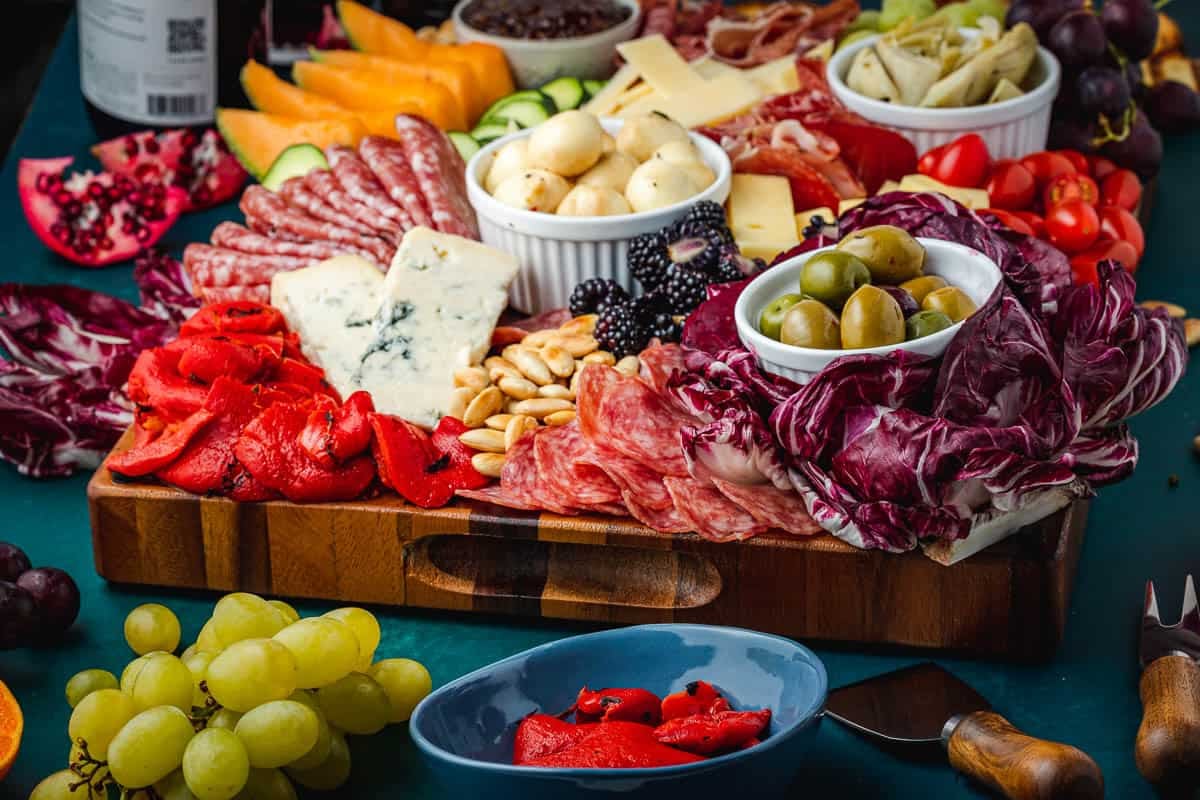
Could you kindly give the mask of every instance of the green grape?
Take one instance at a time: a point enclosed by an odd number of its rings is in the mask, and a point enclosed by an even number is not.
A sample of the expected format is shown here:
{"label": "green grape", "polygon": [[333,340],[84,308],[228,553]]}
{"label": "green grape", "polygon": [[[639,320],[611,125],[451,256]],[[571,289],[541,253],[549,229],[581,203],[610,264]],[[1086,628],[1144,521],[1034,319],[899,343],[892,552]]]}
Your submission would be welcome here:
{"label": "green grape", "polygon": [[180,658],[191,673],[193,681],[192,708],[204,708],[207,704],[208,696],[201,687],[201,683],[205,681],[208,667],[216,654],[198,651]]}
{"label": "green grape", "polygon": [[199,800],[229,800],[239,793],[246,784],[250,769],[247,749],[240,737],[225,729],[206,729],[195,736],[189,743],[182,759],[182,770],[188,787]]}
{"label": "green grape", "polygon": [[86,669],[75,674],[66,682],[65,693],[69,707],[74,708],[86,696],[92,692],[101,689],[115,689],[119,687],[118,679],[109,671],[98,669]]}
{"label": "green grape", "polygon": [[391,710],[390,722],[395,723],[407,721],[418,703],[429,694],[432,688],[431,676],[423,665],[413,660],[400,658],[379,661],[370,668],[368,675],[376,680],[384,689],[389,699]]}
{"label": "green grape", "polygon": [[879,26],[881,13],[875,10],[863,10],[859,14],[842,32],[843,36],[862,30],[866,30],[876,34],[879,30]]}
{"label": "green grape", "polygon": [[240,719],[242,714],[227,708],[218,708],[208,719],[206,728],[226,729],[231,731],[235,729],[237,723]]}
{"label": "green grape", "polygon": [[304,770],[289,767],[285,769],[288,775],[304,787],[319,791],[329,791],[339,788],[348,779],[351,769],[351,757],[344,733],[335,730],[332,736],[329,756],[317,767]]}
{"label": "green grape", "polygon": [[179,654],[180,659],[186,662],[190,657],[201,651],[197,644],[193,643],[185,648],[182,653]]}
{"label": "green grape", "polygon": [[334,683],[320,688],[317,693],[318,702],[329,723],[333,726],[353,734],[367,735],[376,733],[386,725],[393,713],[386,690],[375,680],[364,673],[353,672]]}
{"label": "green grape", "polygon": [[119,688],[126,693],[131,693],[133,684],[138,674],[145,665],[145,656],[139,656],[126,664],[122,671],[119,682]]}
{"label": "green grape", "polygon": [[284,617],[279,610],[271,606],[261,597],[249,593],[237,592],[222,597],[215,606],[211,621],[214,635],[226,647],[241,640],[257,638],[269,638],[284,627]]}
{"label": "green grape", "polygon": [[184,753],[195,732],[187,715],[177,707],[164,705],[142,711],[127,722],[113,739],[108,749],[108,765],[114,780],[123,787],[131,788],[147,787],[165,778],[181,765]]}
{"label": "green grape", "polygon": [[887,31],[893,29],[907,18],[911,17],[918,22],[933,14],[936,9],[935,0],[883,0],[879,24],[880,30]]}
{"label": "green grape", "polygon": [[181,636],[181,629],[178,617],[168,608],[160,604],[151,603],[141,605],[133,609],[126,617],[124,623],[124,636],[131,649],[140,655],[155,651],[173,652],[178,647]]}
{"label": "green grape", "polygon": [[[73,744],[69,750],[68,767],[79,769],[76,773],[77,780],[81,780],[83,776],[87,776],[89,783],[94,787],[102,787],[109,778],[110,772],[106,763],[85,758],[83,750],[78,744]],[[93,794],[103,799],[107,795],[103,789],[93,790]],[[83,790],[78,790],[78,795],[83,795]]]}
{"label": "green grape", "polygon": [[272,606],[282,614],[286,624],[290,624],[300,619],[300,616],[294,607],[282,600],[267,600],[268,605]]}
{"label": "green grape", "polygon": [[91,756],[98,761],[107,760],[108,749],[113,738],[118,732],[138,711],[132,697],[116,689],[100,689],[85,696],[73,711],[68,724],[68,732],[72,742],[77,743],[81,740],[85,743]]}
{"label": "green grape", "polygon": [[296,687],[296,661],[290,650],[282,644],[270,639],[246,639],[232,644],[216,656],[208,666],[206,684],[210,693],[219,704],[236,711],[245,712],[263,703],[286,698]]}
{"label": "green grape", "polygon": [[319,722],[313,710],[302,703],[289,700],[281,700],[263,704],[245,713],[235,728],[235,732],[245,745],[251,765],[257,768],[267,768],[280,767],[302,757],[311,750],[318,740]]}
{"label": "green grape", "polygon": [[354,670],[359,660],[359,642],[352,629],[338,620],[324,617],[301,619],[280,631],[272,638],[287,647],[295,657],[297,665],[296,686],[303,688],[317,688],[334,682]]}
{"label": "green grape", "polygon": [[336,619],[349,626],[358,640],[360,657],[355,670],[365,672],[371,663],[381,638],[381,630],[378,622],[374,615],[364,609],[353,607],[344,607],[329,612],[323,616]]}
{"label": "green grape", "polygon": [[297,800],[297,794],[290,780],[279,769],[255,769],[251,768],[245,788],[236,796],[236,800]]}
{"label": "green grape", "polygon": [[304,690],[297,690],[287,699],[303,704],[312,709],[318,719],[318,734],[316,742],[310,750],[302,756],[290,762],[290,766],[300,769],[309,769],[317,766],[325,760],[329,753],[331,738],[331,729],[315,697],[311,692]]}
{"label": "green grape", "polygon": [[195,646],[200,650],[205,652],[218,653],[224,649],[224,644],[218,639],[211,618],[202,627],[198,635]]}
{"label": "green grape", "polygon": [[182,770],[175,770],[165,778],[155,784],[153,788],[161,800],[197,800],[197,796],[188,788]]}
{"label": "green grape", "polygon": [[106,795],[102,792],[97,792],[86,785],[81,785],[74,789],[70,788],[76,784],[80,784],[83,779],[68,769],[56,772],[48,776],[38,783],[29,796],[29,800],[102,800]]}
{"label": "green grape", "polygon": [[160,706],[173,706],[186,713],[190,712],[195,688],[192,672],[179,658],[168,653],[156,651],[141,657],[142,665],[134,674],[126,690],[133,698],[139,710],[145,710]]}

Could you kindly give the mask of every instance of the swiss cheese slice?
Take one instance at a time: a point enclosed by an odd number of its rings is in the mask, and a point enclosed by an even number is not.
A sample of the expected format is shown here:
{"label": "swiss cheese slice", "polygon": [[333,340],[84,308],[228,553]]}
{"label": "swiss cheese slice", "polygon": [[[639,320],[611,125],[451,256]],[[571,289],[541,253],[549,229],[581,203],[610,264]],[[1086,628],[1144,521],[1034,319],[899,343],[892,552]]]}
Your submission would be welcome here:
{"label": "swiss cheese slice", "polygon": [[627,63],[635,69],[644,81],[651,85],[655,91],[667,97],[681,96],[697,90],[703,86],[704,81],[661,34],[651,36],[625,42],[617,46],[617,50]]}
{"label": "swiss cheese slice", "polygon": [[666,96],[656,90],[654,94],[636,102],[622,111],[621,116],[627,118],[651,112],[658,112],[666,115],[686,128],[692,128],[716,123],[745,112],[759,102],[763,94],[752,81],[740,72],[736,72],[703,82],[694,94]]}
{"label": "swiss cheese slice", "polygon": [[618,106],[617,99],[639,79],[638,69],[631,64],[626,64],[619,69],[607,83],[588,103],[583,106],[583,110],[598,116],[610,115]]}
{"label": "swiss cheese slice", "polygon": [[751,79],[766,95],[789,93],[799,90],[800,86],[794,56],[787,56],[761,65],[745,71],[745,75]]}
{"label": "swiss cheese slice", "polygon": [[981,209],[990,207],[990,199],[987,190],[952,186],[945,184],[923,174],[912,174],[903,177],[899,184],[899,189],[903,191],[916,192],[934,192],[943,194],[971,209]]}
{"label": "swiss cheese slice", "polygon": [[790,186],[786,177],[751,174],[734,174],[732,178],[732,185],[727,207],[727,214],[731,230],[739,247],[745,255],[772,260],[777,254],[797,245],[800,241]]}

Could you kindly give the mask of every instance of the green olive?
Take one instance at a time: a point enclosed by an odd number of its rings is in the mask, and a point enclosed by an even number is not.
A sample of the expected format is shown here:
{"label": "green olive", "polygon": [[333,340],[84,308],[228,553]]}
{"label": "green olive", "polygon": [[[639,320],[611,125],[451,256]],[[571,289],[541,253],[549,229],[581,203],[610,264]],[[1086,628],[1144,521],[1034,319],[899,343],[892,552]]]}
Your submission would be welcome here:
{"label": "green olive", "polygon": [[801,294],[790,293],[777,298],[766,306],[760,315],[759,326],[760,332],[772,339],[779,340],[781,326],[785,315],[790,308],[805,298]]}
{"label": "green olive", "polygon": [[832,308],[841,308],[848,298],[861,286],[871,282],[871,273],[860,259],[850,254],[833,250],[814,255],[804,264],[800,278],[800,291]]}
{"label": "green olive", "polygon": [[939,311],[945,314],[954,322],[962,321],[974,313],[977,307],[972,299],[958,287],[947,286],[928,293],[922,302],[922,309],[927,310]]}
{"label": "green olive", "polygon": [[806,299],[795,304],[785,314],[781,328],[780,341],[789,345],[820,349],[839,349],[841,345],[838,320],[835,314],[821,302],[811,299]]}
{"label": "green olive", "polygon": [[862,229],[846,236],[837,246],[839,250],[855,255],[868,267],[873,282],[895,285],[922,275],[926,252],[913,237],[901,228],[889,225],[880,225]]}
{"label": "green olive", "polygon": [[879,287],[864,284],[847,301],[841,315],[841,342],[844,349],[867,348],[901,343],[905,337],[905,324],[903,315],[897,301]]}
{"label": "green olive", "polygon": [[905,323],[907,341],[919,339],[933,334],[952,326],[954,323],[947,315],[940,311],[924,310],[916,313],[909,317]]}
{"label": "green olive", "polygon": [[935,275],[927,275],[906,281],[898,287],[905,290],[912,295],[919,305],[929,293],[949,285],[942,277]]}

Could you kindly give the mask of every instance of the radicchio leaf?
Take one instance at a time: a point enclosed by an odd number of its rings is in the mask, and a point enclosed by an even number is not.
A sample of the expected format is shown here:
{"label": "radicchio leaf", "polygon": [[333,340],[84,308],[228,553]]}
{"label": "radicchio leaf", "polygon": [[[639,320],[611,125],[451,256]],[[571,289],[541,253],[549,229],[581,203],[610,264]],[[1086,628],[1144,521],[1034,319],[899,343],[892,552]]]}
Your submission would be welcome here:
{"label": "radicchio leaf", "polygon": [[684,453],[690,474],[705,483],[716,477],[737,484],[757,484],[769,482],[781,489],[790,489],[791,485],[777,445],[761,416],[743,408],[728,408],[721,417],[702,427],[684,427],[681,431]]}

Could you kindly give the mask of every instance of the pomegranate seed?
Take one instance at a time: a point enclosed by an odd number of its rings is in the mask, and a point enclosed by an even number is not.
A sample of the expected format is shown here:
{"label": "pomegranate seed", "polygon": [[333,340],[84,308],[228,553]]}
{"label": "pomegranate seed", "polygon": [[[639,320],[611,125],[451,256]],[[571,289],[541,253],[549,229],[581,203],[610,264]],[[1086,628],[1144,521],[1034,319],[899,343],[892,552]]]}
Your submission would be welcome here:
{"label": "pomegranate seed", "polygon": [[123,223],[122,222],[121,229],[122,233],[129,235],[133,233],[135,229],[135,223],[130,220],[127,217]]}
{"label": "pomegranate seed", "polygon": [[48,194],[50,191],[51,182],[50,181],[50,173],[41,173],[36,177],[35,188],[39,193]]}
{"label": "pomegranate seed", "polygon": [[109,250],[113,249],[114,245],[113,241],[109,237],[105,237],[99,241],[99,245],[100,249],[105,250]]}
{"label": "pomegranate seed", "polygon": [[139,150],[139,146],[135,137],[129,134],[124,141],[124,149],[127,157],[131,159],[136,156]]}
{"label": "pomegranate seed", "polygon": [[136,239],[140,242],[144,242],[148,241],[151,235],[151,231],[146,226],[140,226],[137,230],[135,234]]}
{"label": "pomegranate seed", "polygon": [[64,209],[69,216],[77,217],[82,214],[83,208],[82,203],[77,200],[73,200],[67,204]]}
{"label": "pomegranate seed", "polygon": [[72,201],[73,197],[71,193],[61,189],[60,191],[56,192],[53,199],[58,206],[64,206]]}
{"label": "pomegranate seed", "polygon": [[101,197],[105,192],[105,187],[97,181],[93,181],[89,183],[87,191],[93,197]]}
{"label": "pomegranate seed", "polygon": [[144,147],[145,152],[152,155],[157,154],[160,150],[160,144],[155,136],[151,135],[146,140]]}
{"label": "pomegranate seed", "polygon": [[108,188],[106,192],[107,198],[112,202],[119,201],[124,195],[124,191],[116,186]]}
{"label": "pomegranate seed", "polygon": [[126,198],[130,204],[139,205],[144,201],[143,193],[135,190],[129,193]]}

